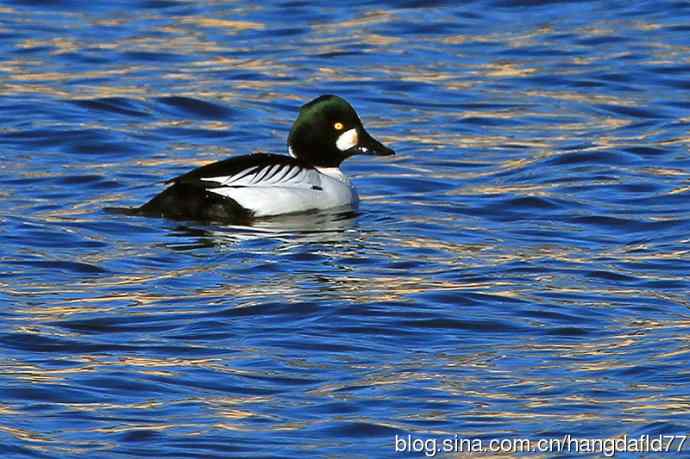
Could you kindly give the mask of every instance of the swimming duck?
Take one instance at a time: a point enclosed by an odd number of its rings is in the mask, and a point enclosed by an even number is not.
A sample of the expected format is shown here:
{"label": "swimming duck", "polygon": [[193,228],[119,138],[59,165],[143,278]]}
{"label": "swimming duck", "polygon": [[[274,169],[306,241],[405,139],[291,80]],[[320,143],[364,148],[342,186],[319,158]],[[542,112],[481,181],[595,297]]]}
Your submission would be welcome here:
{"label": "swimming duck", "polygon": [[182,219],[241,222],[264,217],[349,206],[355,208],[358,202],[358,196],[350,180],[340,169],[340,164],[346,159],[357,154],[385,156],[393,155],[394,151],[373,138],[364,128],[363,124],[353,107],[342,98],[332,95],[323,95],[302,106],[289,134],[288,141],[288,152],[290,156],[264,153],[258,153],[230,158],[200,167],[166,182],[170,186],[139,208],[119,209],[128,214]]}

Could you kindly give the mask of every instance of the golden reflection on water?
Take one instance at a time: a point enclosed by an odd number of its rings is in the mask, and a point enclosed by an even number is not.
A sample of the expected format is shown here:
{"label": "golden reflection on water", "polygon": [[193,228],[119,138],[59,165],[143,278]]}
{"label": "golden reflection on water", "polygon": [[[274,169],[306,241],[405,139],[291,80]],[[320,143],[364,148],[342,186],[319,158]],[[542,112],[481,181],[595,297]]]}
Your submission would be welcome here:
{"label": "golden reflection on water", "polygon": [[[27,429],[16,428],[3,425],[0,425],[0,431],[7,433],[13,436],[18,439],[30,442],[40,442],[45,443],[56,442],[57,440],[47,435],[41,434],[37,432],[31,431]],[[32,445],[32,448],[37,448],[37,445]]]}
{"label": "golden reflection on water", "polygon": [[525,77],[537,73],[539,69],[532,67],[524,67],[516,63],[508,62],[493,62],[485,65],[475,70],[480,76],[496,78],[511,77]]}
{"label": "golden reflection on water", "polygon": [[[271,299],[289,301],[308,295],[321,301],[332,299],[355,303],[386,302],[414,302],[425,293],[478,291],[505,298],[532,299],[541,292],[516,280],[465,281],[461,277],[434,279],[427,273],[409,274],[391,270],[383,274],[360,275],[349,273],[347,259],[358,255],[356,251],[317,252],[341,271],[341,275],[325,278],[317,274],[282,276],[280,286],[270,281],[245,285],[221,285],[190,291],[189,295],[151,293],[144,287],[159,280],[191,277],[213,271],[214,265],[143,274],[104,274],[76,285],[59,286],[36,279],[22,293],[2,283],[5,294],[20,297],[53,295],[61,297],[54,304],[17,307],[13,311],[32,319],[30,328],[17,321],[15,332],[69,337],[79,334],[50,326],[50,322],[91,314],[158,315],[203,312],[181,304],[246,307]],[[180,86],[158,89],[142,84],[146,77],[139,74],[161,63],[119,64],[100,70],[54,69],[39,58],[23,56],[0,63],[0,70],[10,75],[0,83],[0,95],[40,94],[59,98],[126,97],[144,100],[173,93],[229,101],[245,97],[302,101],[297,95],[280,93],[295,83],[274,78],[292,76],[294,65],[280,56],[245,59],[212,53],[251,52],[246,43],[216,42],[203,34],[214,27],[236,37],[241,31],[262,31],[269,28],[261,22],[200,17],[184,17],[155,29],[166,37],[128,37],[119,42],[89,43],[67,38],[23,40],[19,48],[51,47],[50,56],[94,50],[113,53],[140,52],[160,53],[163,48],[198,57],[191,62],[171,66],[166,78]],[[474,401],[475,406],[463,415],[494,423],[501,419],[529,422],[538,419],[578,422],[607,419],[606,412],[545,411],[566,403],[600,405],[598,398],[572,395],[551,399],[534,396],[516,400],[517,407],[499,409],[501,401],[516,399],[516,386],[553,389],[551,376],[530,374],[521,379],[500,363],[499,348],[494,352],[459,358],[441,356],[425,370],[422,361],[404,362],[416,371],[394,373],[390,366],[372,366],[364,376],[350,382],[325,382],[307,392],[321,398],[346,400],[358,397],[346,389],[359,385],[386,392],[383,388],[422,382],[433,386],[432,391]],[[514,134],[533,127],[517,127],[509,134],[458,132],[442,127],[433,132],[412,131],[389,133],[384,140],[423,147],[500,150],[508,143],[531,149],[525,158],[509,158],[492,163],[490,168],[444,173],[436,171],[433,178],[459,183],[448,195],[512,194],[549,197],[557,184],[463,184],[463,181],[526,168],[560,153],[553,144],[572,138],[572,131],[604,128],[616,130],[636,121],[611,114],[593,114],[573,120],[560,120],[561,113],[544,113],[531,108],[509,109],[463,109],[447,115],[459,124],[468,117],[504,120],[535,114],[544,125],[566,134],[550,133],[548,138],[515,138]],[[547,25],[522,34],[465,35],[417,38],[428,46],[457,46],[458,63],[407,65],[383,62],[378,70],[384,77],[356,74],[323,65],[315,67],[308,83],[364,82],[384,78],[442,86],[447,89],[468,91],[485,81],[539,76],[545,71],[538,66],[506,59],[470,65],[462,63],[463,46],[472,43],[502,43],[514,47],[528,47],[555,30]],[[640,365],[622,358],[640,344],[650,330],[690,329],[690,321],[647,321],[630,324],[624,316],[619,323],[640,331],[636,334],[620,333],[610,338],[555,344],[526,339],[520,350],[554,356],[535,370],[562,368],[574,382],[596,384],[601,374]],[[434,253],[426,258],[439,270],[478,267],[499,268],[502,263],[554,260],[563,263],[590,263],[592,255],[564,245],[544,245],[512,251],[496,240],[480,244],[457,244],[426,237],[401,238],[387,234],[387,242],[406,249],[424,249]],[[221,373],[253,376],[246,369],[234,368],[231,359],[151,358],[130,354],[116,360],[105,354],[70,355],[82,365],[54,370],[21,360],[1,362],[1,371],[27,383],[58,383],[73,376],[126,366],[143,375],[173,377],[186,368],[202,368]],[[255,417],[271,420],[270,430],[302,430],[309,422],[289,422],[252,410],[252,406],[276,404],[275,396],[222,397],[209,395],[192,399],[167,402],[105,403],[65,403],[69,410],[102,413],[119,410],[145,410],[190,402],[202,404],[218,429],[248,431],[254,428],[246,420]],[[307,40],[310,53],[348,52],[353,42],[370,45],[369,54],[401,42],[402,38],[371,32],[367,27],[397,20],[397,13],[372,11],[345,22],[310,25],[314,32]],[[571,300],[590,308],[610,308],[623,299],[653,297],[690,307],[684,292],[658,292],[636,287],[587,285],[589,300]],[[690,397],[632,396],[605,401],[616,404],[638,424],[653,411],[663,410],[670,415],[688,413]],[[633,108],[639,101],[605,92],[539,89],[522,93],[543,103],[578,102],[587,106],[604,104]],[[597,255],[628,262],[687,259],[689,251],[648,252],[641,243],[633,253],[631,246],[614,248]],[[582,288],[562,279],[582,275],[581,271],[564,271],[534,278],[543,293],[582,294]],[[124,422],[91,431],[117,433],[138,430],[189,429],[190,435],[199,433],[200,425],[194,422],[142,424]],[[143,122],[139,129],[195,127],[211,130],[232,130],[233,124],[221,121],[190,122],[172,119]],[[169,168],[176,165],[193,166],[205,164],[209,158],[176,158],[170,155],[160,158],[137,159],[123,167]],[[651,132],[632,138],[616,132],[596,137],[597,145],[579,151],[598,151],[650,137]],[[437,370],[482,368],[488,374],[515,383],[509,387],[496,387],[472,377]],[[239,69],[265,76],[266,80],[238,80],[229,85],[222,76],[204,75],[201,83],[197,71],[220,72]],[[80,216],[103,204],[94,200],[82,203],[69,214],[62,210],[43,213],[49,222]],[[1,431],[31,443],[55,442],[51,437],[23,429],[0,426]],[[665,47],[650,43],[655,50],[655,63],[676,63],[677,53],[688,53],[685,47]],[[661,177],[688,176],[681,168],[651,167],[639,171]],[[576,32],[583,38],[616,34],[614,28],[597,25]],[[307,241],[284,233],[285,247],[265,249],[278,256]],[[408,166],[395,177],[417,177],[433,172],[431,168]],[[92,253],[77,261],[99,265],[115,255],[110,253]],[[207,239],[221,247],[238,242],[236,238],[210,234]],[[420,420],[446,420],[449,412],[419,412]],[[124,17],[97,21],[98,26],[127,27]],[[572,64],[591,65],[604,57],[572,57]],[[103,289],[143,285],[135,292],[103,293]],[[108,82],[69,84],[86,78],[118,80],[118,86]],[[141,255],[139,247],[123,247],[117,256]],[[673,347],[659,356],[668,359],[688,353]],[[640,280],[665,280],[661,274],[635,274]],[[372,120],[372,127],[393,127],[397,121]],[[0,404],[0,415],[21,415],[10,406]],[[641,30],[655,30],[661,26],[651,23],[637,23]],[[384,422],[394,429],[408,430],[409,424]],[[429,433],[452,436],[455,432],[434,428]],[[487,429],[478,427],[464,434],[485,435]],[[216,152],[228,156],[234,152],[231,144]],[[689,193],[690,187],[678,187],[670,193]],[[48,172],[23,173],[27,176],[50,176]],[[0,7],[0,14],[13,14],[13,8]],[[462,158],[463,162],[482,164],[482,160]],[[394,253],[386,255],[393,261],[403,260]],[[96,166],[108,170],[115,164],[105,163]],[[248,96],[243,90],[261,92]],[[688,137],[675,142],[689,144]],[[396,199],[376,196],[367,199]]]}
{"label": "golden reflection on water", "polygon": [[19,414],[19,412],[6,405],[2,404],[0,404],[0,415],[4,415]]}
{"label": "golden reflection on water", "polygon": [[231,20],[214,18],[200,17],[193,16],[195,17],[188,17],[182,18],[179,22],[185,25],[190,24],[195,26],[221,28],[225,31],[231,31],[235,33],[246,30],[261,30],[265,29],[265,25],[261,23],[248,21]]}

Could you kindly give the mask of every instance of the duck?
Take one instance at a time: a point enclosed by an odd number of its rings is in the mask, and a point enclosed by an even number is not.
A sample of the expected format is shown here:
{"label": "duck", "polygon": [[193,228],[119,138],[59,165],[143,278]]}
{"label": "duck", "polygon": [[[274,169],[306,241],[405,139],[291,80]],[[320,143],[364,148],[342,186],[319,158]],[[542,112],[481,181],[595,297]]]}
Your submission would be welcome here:
{"label": "duck", "polygon": [[395,151],[384,145],[369,134],[352,105],[337,95],[322,95],[302,105],[287,138],[288,155],[261,152],[233,157],[199,167],[165,182],[168,187],[140,207],[108,209],[127,214],[183,220],[218,221],[237,223],[246,223],[261,218],[340,208],[356,209],[359,201],[358,195],[351,181],[340,168],[342,162],[355,155],[391,156]]}

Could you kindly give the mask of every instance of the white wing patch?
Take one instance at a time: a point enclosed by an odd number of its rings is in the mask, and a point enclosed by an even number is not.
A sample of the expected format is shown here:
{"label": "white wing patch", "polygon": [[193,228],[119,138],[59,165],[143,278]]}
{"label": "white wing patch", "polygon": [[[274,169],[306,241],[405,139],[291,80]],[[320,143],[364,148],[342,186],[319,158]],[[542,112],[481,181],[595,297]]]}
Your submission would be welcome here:
{"label": "white wing patch", "polygon": [[[273,164],[275,165],[254,166],[230,176],[207,177],[202,178],[203,181],[216,183],[222,187],[283,187],[309,189],[316,187],[320,187],[321,180],[317,171],[312,169],[306,169],[298,166],[285,164]],[[212,187],[209,191],[216,191]]]}

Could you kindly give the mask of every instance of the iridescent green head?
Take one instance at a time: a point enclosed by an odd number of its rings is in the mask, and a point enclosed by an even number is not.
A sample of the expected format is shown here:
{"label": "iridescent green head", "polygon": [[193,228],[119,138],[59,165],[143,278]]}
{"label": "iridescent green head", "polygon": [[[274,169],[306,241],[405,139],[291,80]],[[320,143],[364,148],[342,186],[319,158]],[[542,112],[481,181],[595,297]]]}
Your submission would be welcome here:
{"label": "iridescent green head", "polygon": [[317,167],[338,167],[342,161],[356,154],[364,154],[384,156],[394,154],[393,150],[385,146],[368,134],[356,112],[348,102],[338,96],[330,95],[322,95],[301,107],[298,118],[293,125],[288,138],[288,144],[291,154],[295,157]]}

